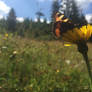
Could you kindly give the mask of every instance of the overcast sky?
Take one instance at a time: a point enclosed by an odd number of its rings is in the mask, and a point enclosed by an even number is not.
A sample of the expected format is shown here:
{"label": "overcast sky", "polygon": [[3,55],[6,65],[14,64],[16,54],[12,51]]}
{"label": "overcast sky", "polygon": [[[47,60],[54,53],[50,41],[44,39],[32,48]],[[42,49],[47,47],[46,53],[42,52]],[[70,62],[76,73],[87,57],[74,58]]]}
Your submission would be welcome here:
{"label": "overcast sky", "polygon": [[[21,18],[26,18],[26,17],[34,19],[36,18],[35,13],[39,10],[40,10],[44,13],[46,18],[49,20],[50,20],[50,16],[51,10],[52,0],[0,0],[0,18],[4,17],[2,16],[7,16],[7,15],[11,8],[14,8],[17,16],[21,21],[23,19]],[[88,20],[89,18],[90,20],[90,16],[92,16],[92,0],[76,0],[78,5],[80,6],[83,11],[83,12]]]}

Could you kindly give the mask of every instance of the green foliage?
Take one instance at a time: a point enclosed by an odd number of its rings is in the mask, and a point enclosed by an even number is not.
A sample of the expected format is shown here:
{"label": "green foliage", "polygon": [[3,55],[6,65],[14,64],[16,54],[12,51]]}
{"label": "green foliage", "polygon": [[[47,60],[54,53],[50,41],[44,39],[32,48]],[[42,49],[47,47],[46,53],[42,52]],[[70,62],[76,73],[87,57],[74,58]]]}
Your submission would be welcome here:
{"label": "green foliage", "polygon": [[[87,71],[85,68],[85,65],[81,56],[80,57],[80,53],[76,52],[76,48],[75,46],[69,47],[63,47],[62,43],[61,42],[53,41],[47,42],[49,41],[37,41],[28,39],[24,39],[20,37],[13,36],[12,34],[8,34],[10,35],[5,39],[4,40],[5,36],[3,34],[0,38],[0,81],[0,91],[3,92],[46,92],[90,92],[89,81],[89,79]],[[92,48],[90,48],[89,56],[91,54]],[[69,62],[67,61],[68,59],[69,61]]]}
{"label": "green foliage", "polygon": [[4,29],[2,28],[7,29],[7,24],[5,19],[3,18],[4,19],[0,19],[0,28],[2,29]]}
{"label": "green foliage", "polygon": [[23,23],[24,29],[27,30],[29,29],[30,24],[30,20],[27,18],[26,18]]}
{"label": "green foliage", "polygon": [[27,18],[26,17],[22,23],[21,22],[17,22],[16,26],[16,30],[17,34],[23,37],[24,37],[25,33],[27,33],[27,29],[28,31],[31,23],[31,21]]}
{"label": "green foliage", "polygon": [[[48,24],[45,22],[42,23],[38,21],[39,22],[30,22],[30,26],[28,30],[25,34],[26,37],[33,38],[41,40],[47,40],[50,39],[48,40],[52,39],[52,28],[51,30],[52,25],[50,24]],[[43,27],[44,27],[44,28],[43,29]]]}

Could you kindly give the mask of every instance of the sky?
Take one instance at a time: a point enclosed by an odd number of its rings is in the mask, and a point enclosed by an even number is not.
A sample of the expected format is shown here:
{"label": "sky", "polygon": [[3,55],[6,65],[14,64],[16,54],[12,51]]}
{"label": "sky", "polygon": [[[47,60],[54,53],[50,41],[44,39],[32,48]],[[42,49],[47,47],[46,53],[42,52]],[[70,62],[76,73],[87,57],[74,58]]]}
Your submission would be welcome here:
{"label": "sky", "polygon": [[[54,0],[0,0],[0,18],[4,17],[2,16],[7,16],[7,15],[9,12],[11,8],[15,8],[14,9],[16,13],[17,19],[21,21],[24,19],[22,18],[30,18],[31,20],[31,17],[34,21],[36,18],[35,12],[36,13],[38,11],[40,11],[44,13],[46,18],[48,19],[46,20],[50,20],[51,9],[52,1]],[[76,0],[77,3],[80,8],[81,6],[81,10],[82,9],[84,14],[85,14],[86,19],[89,21],[92,15],[92,0]]]}

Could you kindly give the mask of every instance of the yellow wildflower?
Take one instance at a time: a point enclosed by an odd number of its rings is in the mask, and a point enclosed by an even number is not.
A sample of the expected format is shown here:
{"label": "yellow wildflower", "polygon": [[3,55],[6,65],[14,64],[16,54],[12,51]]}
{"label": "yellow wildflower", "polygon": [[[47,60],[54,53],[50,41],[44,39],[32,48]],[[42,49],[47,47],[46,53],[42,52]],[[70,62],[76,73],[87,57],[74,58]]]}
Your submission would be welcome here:
{"label": "yellow wildflower", "polygon": [[5,37],[8,37],[8,33],[7,34],[6,32]]}
{"label": "yellow wildflower", "polygon": [[67,44],[69,43],[63,45],[67,47],[70,46],[71,46],[71,44]]}
{"label": "yellow wildflower", "polygon": [[71,30],[69,30],[66,32],[62,34],[62,39],[65,41],[73,43],[78,43],[82,41],[86,41],[91,37],[92,33],[92,26],[88,24],[89,25],[83,26],[80,28],[75,28]]}

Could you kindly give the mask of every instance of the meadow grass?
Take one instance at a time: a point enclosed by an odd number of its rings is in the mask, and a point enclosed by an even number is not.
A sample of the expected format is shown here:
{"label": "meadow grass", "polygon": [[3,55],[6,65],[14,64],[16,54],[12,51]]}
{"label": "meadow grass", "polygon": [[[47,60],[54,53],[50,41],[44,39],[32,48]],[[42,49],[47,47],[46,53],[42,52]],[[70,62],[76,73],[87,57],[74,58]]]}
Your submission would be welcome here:
{"label": "meadow grass", "polygon": [[[17,37],[19,36],[14,37],[9,35],[9,37],[0,36],[0,92],[90,92],[90,88],[88,72],[86,68],[86,66],[82,56],[77,50],[77,46],[73,45],[69,47],[64,47],[62,42],[60,41],[43,41],[33,40],[25,38]],[[91,65],[92,65],[92,44],[90,43],[88,44],[89,48],[88,54]]]}

